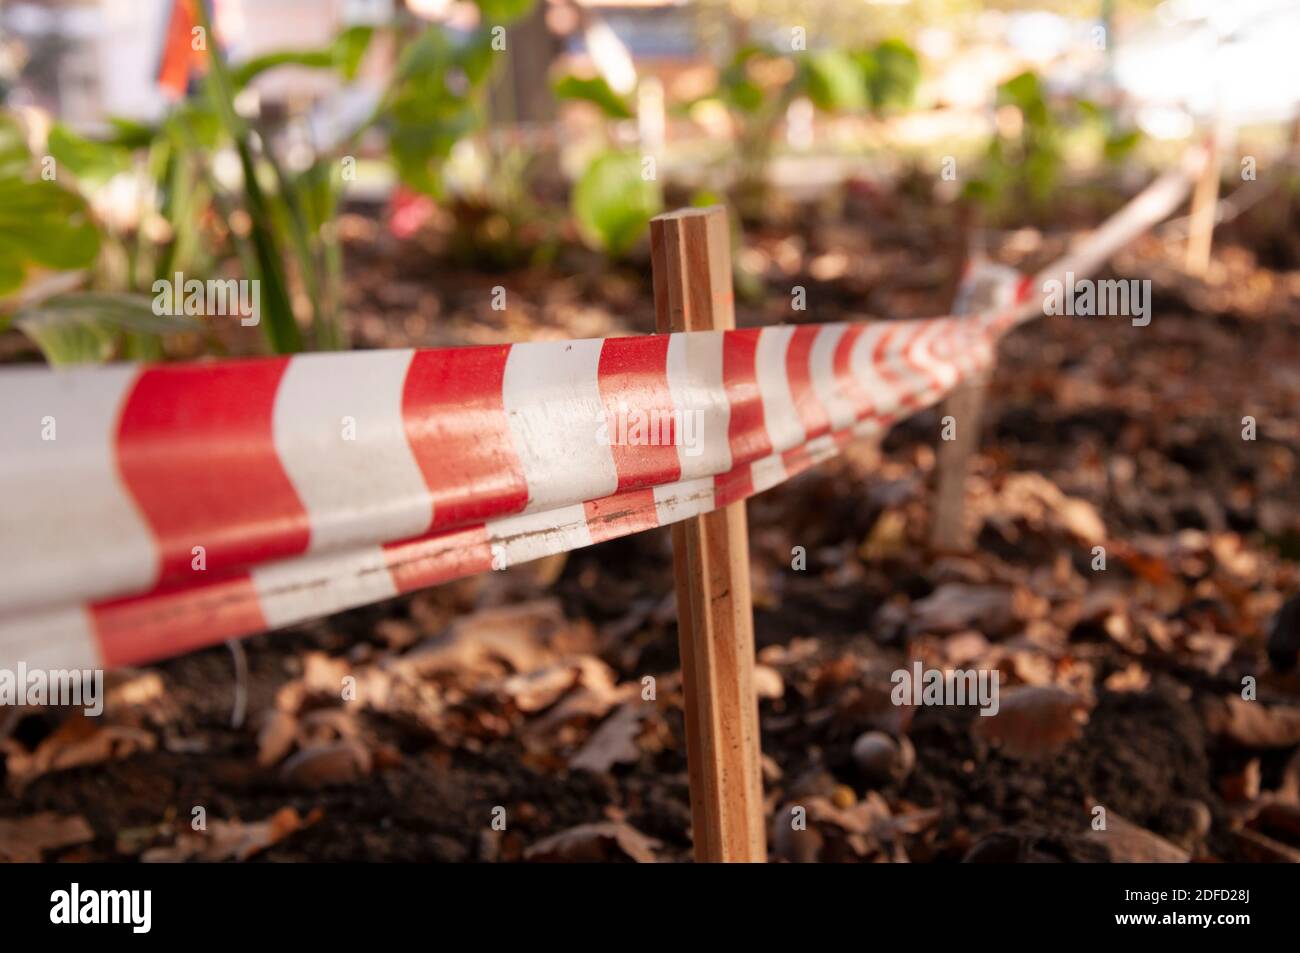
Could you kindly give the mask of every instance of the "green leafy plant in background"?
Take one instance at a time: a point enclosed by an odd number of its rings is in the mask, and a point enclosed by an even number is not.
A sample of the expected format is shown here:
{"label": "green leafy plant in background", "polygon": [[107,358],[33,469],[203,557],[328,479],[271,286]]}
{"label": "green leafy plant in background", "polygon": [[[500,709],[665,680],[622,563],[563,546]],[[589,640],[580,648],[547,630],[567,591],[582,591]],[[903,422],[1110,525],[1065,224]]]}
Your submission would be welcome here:
{"label": "green leafy plant in background", "polygon": [[[347,76],[355,71],[371,34],[367,28],[343,32],[330,50],[271,54],[232,70],[215,44],[208,59],[210,65],[204,80],[205,106],[213,112],[225,137],[237,154],[241,175],[240,205],[246,214],[247,231],[235,226],[229,211],[225,216],[248,277],[261,281],[262,327],[272,349],[280,354],[301,350],[303,342],[292,307],[286,261],[292,254],[302,286],[312,306],[315,344],[324,349],[342,345],[337,302],[326,297],[327,272],[333,260],[324,249],[323,216],[312,216],[307,192],[320,188],[322,176],[328,184],[329,173],[317,168],[297,177],[288,172],[269,146],[269,135],[258,134],[256,152],[250,124],[235,109],[235,98],[242,87],[266,70],[285,64],[336,67]],[[259,177],[259,165],[269,166],[273,174],[275,189],[266,188]],[[199,17],[209,36],[213,34],[206,9],[199,4]],[[328,196],[325,203],[332,218],[332,205]],[[227,201],[218,200],[219,207],[228,208]],[[214,196],[219,195],[214,181]]]}
{"label": "green leafy plant in background", "polygon": [[597,153],[572,189],[572,209],[584,240],[615,258],[624,257],[645,233],[651,219],[662,210],[662,198],[656,183],[643,177],[642,156],[634,151],[607,149]]}
{"label": "green leafy plant in background", "polygon": [[867,96],[873,111],[878,113],[909,108],[913,105],[921,77],[921,68],[919,58],[914,50],[901,39],[885,39],[869,50],[858,53],[856,57],[867,87]]}
{"label": "green leafy plant in background", "polygon": [[157,361],[164,356],[162,341],[166,336],[184,332],[200,334],[203,326],[189,317],[154,314],[150,298],[140,295],[117,294],[87,292],[57,295],[20,309],[13,323],[34,342],[52,365],[59,366],[83,363],[101,363],[114,359]]}
{"label": "green leafy plant in background", "polygon": [[[61,181],[69,180],[88,200],[102,190],[124,185],[135,200],[134,208],[120,210],[99,222],[104,243],[93,281],[98,287],[119,292],[147,292],[157,277],[169,277],[173,269],[195,275],[206,274],[212,266],[212,255],[201,244],[200,218],[211,202],[211,193],[199,177],[178,128],[177,116],[155,126],[117,119],[111,120],[109,134],[99,139],[84,138],[60,122],[53,124],[45,147],[56,162]],[[203,138],[208,147],[216,145],[216,129],[209,127]]]}
{"label": "green leafy plant in background", "polygon": [[490,91],[508,53],[493,46],[502,28],[533,12],[536,0],[476,0],[480,13],[480,27],[460,37],[437,26],[427,26],[403,45],[393,77],[374,120],[387,135],[389,155],[402,186],[439,201],[452,220],[451,253],[458,259],[492,267],[509,268],[550,253],[552,244],[545,211],[533,196],[531,188],[536,155],[507,136],[494,134],[493,121],[509,124],[508,103],[498,103],[494,115]]}
{"label": "green leafy plant in background", "polygon": [[20,126],[12,117],[0,113],[0,321],[11,321],[35,343],[51,365],[65,365],[87,361],[100,362],[115,357],[148,358],[157,356],[159,335],[183,328],[194,330],[186,321],[153,315],[148,298],[129,295],[99,295],[67,291],[82,280],[82,272],[92,268],[101,249],[101,236],[85,198],[53,178],[41,174],[58,168],[33,161]]}
{"label": "green leafy plant in background", "polygon": [[475,32],[463,43],[456,43],[439,27],[427,27],[401,51],[393,80],[378,111],[377,122],[388,134],[389,152],[399,179],[408,187],[440,200],[445,195],[442,170],[456,143],[477,129],[482,123],[482,98],[492,61],[491,34],[485,29]]}
{"label": "green leafy plant in background", "polygon": [[890,39],[861,50],[825,49],[790,55],[756,43],[741,47],[719,74],[718,87],[707,97],[722,101],[735,120],[740,136],[733,154],[736,167],[732,196],[746,218],[758,218],[767,204],[767,179],[778,127],[794,99],[805,95],[815,108],[826,114],[880,114],[911,106],[920,80],[920,64],[916,53],[902,40]]}
{"label": "green leafy plant in background", "polygon": [[390,155],[401,182],[413,189],[438,199],[445,197],[442,169],[457,143],[484,125],[486,89],[493,70],[502,59],[493,48],[493,28],[503,26],[530,11],[533,0],[477,0],[482,15],[480,27],[459,40],[437,25],[425,26],[401,51],[393,78],[376,115],[376,123],[387,132]]}
{"label": "green leafy plant in background", "polygon": [[[61,168],[72,172],[78,186],[88,195],[125,176],[136,179],[141,196],[137,215],[122,223],[104,222],[105,252],[99,263],[96,285],[112,291],[149,291],[157,279],[170,280],[176,272],[202,280],[216,271],[232,249],[246,278],[260,281],[261,326],[271,349],[279,354],[297,351],[305,345],[291,305],[291,284],[296,281],[311,309],[313,345],[325,349],[341,347],[342,256],[333,224],[341,192],[338,153],[348,145],[345,139],[328,154],[314,154],[305,169],[289,169],[273,148],[282,129],[237,114],[234,103],[239,93],[266,71],[286,65],[332,70],[348,80],[354,76],[372,36],[369,26],[345,29],[324,49],[277,51],[231,68],[215,49],[199,91],[174,107],[164,119],[152,125],[112,119],[110,135],[92,141],[57,123],[50,132],[48,149]],[[217,181],[212,158],[228,148],[238,160],[239,174],[233,186]],[[56,339],[49,324],[62,318],[72,323],[72,334],[85,323],[85,309],[67,309],[42,315],[46,339]],[[135,320],[139,334],[163,329],[158,321]]]}
{"label": "green leafy plant in background", "polygon": [[[608,140],[591,156],[571,191],[571,210],[583,241],[614,258],[624,258],[647,231],[650,220],[663,209],[662,191],[656,177],[646,175],[646,159],[634,150],[615,147]],[[588,102],[597,107],[609,122],[630,120],[636,115],[628,100],[613,90],[603,77],[586,78],[564,75],[552,87],[558,99]]]}
{"label": "green leafy plant in background", "polygon": [[54,272],[87,268],[93,264],[100,248],[100,237],[85,199],[54,180],[43,178],[28,149],[23,131],[12,117],[0,113],[0,299],[16,293],[36,274],[43,270]]}
{"label": "green leafy plant in background", "polygon": [[[459,45],[441,27],[427,26],[404,50],[389,90],[372,118],[328,149],[292,167],[274,147],[284,131],[282,124],[238,113],[237,96],[265,71],[288,65],[334,71],[347,80],[355,76],[373,34],[371,27],[350,27],[323,49],[276,51],[233,67],[213,48],[200,88],[154,125],[113,120],[109,135],[92,140],[56,123],[47,146],[61,168],[69,171],[84,195],[62,190],[63,222],[75,225],[88,197],[125,173],[140,176],[140,216],[104,225],[103,252],[95,268],[95,284],[110,293],[146,290],[177,272],[203,280],[233,251],[246,278],[260,281],[261,326],[271,351],[288,354],[305,346],[291,303],[295,289],[311,307],[312,344],[320,349],[341,347],[342,250],[334,223],[341,196],[340,157],[364,129],[376,123],[389,132],[390,154],[404,184],[440,196],[440,170],[455,144],[480,126],[484,84],[494,63],[491,27],[529,12],[535,0],[479,0],[485,26]],[[128,352],[108,345],[106,334],[87,334],[87,305],[105,305],[105,321],[121,323],[128,315],[123,300],[102,297],[46,309],[26,322],[46,342],[79,342],[74,352],[89,360]],[[156,355],[162,350],[144,339],[175,327],[136,311],[128,323],[135,340],[130,353]],[[238,160],[236,182],[217,175],[212,159],[226,149]],[[67,240],[58,243],[67,258],[80,246]],[[94,264],[94,251],[77,258],[78,268]],[[202,26],[212,35],[206,9],[199,9]],[[506,189],[498,201],[506,205],[518,198]]]}
{"label": "green leafy plant in background", "polygon": [[1135,130],[1122,130],[1109,112],[1087,100],[1066,97],[1050,100],[1037,73],[1026,71],[999,85],[996,102],[999,107],[1013,107],[1019,117],[1018,129],[1012,135],[996,131],[987,148],[979,175],[966,184],[963,197],[975,202],[991,220],[999,221],[1028,212],[1040,215],[1048,212],[1066,167],[1066,137],[1073,131],[1089,124],[1101,131],[1103,161],[1114,163],[1121,161],[1139,144],[1140,134]]}
{"label": "green leafy plant in background", "polygon": [[[238,118],[221,98],[228,92],[236,95],[264,72],[287,64],[336,72],[345,82],[355,78],[375,31],[369,26],[354,26],[340,32],[325,49],[276,52],[249,61],[230,71],[228,90],[219,80],[220,62],[209,72],[209,95],[227,132],[235,142],[244,168],[244,202],[255,225],[249,237],[259,271],[265,272],[274,265],[266,256],[286,257],[281,249],[287,248],[300,286],[311,306],[314,345],[321,350],[345,347],[342,329],[343,282],[342,248],[335,224],[343,187],[341,159],[364,128],[363,124],[324,149],[313,145],[309,161],[300,169],[291,168],[272,146],[280,130],[270,123],[253,123],[261,148],[251,176],[242,156],[248,141],[241,142]],[[280,247],[259,237],[253,209],[260,206],[276,231],[270,236]],[[265,191],[257,184],[257,168],[269,168],[274,183]],[[250,249],[244,248],[240,257],[248,258]]]}
{"label": "green leafy plant in background", "polygon": [[603,77],[589,78],[567,75],[560,78],[553,86],[553,91],[556,97],[562,100],[585,101],[597,106],[606,118],[613,120],[634,119],[634,112],[627,98],[615,92]]}

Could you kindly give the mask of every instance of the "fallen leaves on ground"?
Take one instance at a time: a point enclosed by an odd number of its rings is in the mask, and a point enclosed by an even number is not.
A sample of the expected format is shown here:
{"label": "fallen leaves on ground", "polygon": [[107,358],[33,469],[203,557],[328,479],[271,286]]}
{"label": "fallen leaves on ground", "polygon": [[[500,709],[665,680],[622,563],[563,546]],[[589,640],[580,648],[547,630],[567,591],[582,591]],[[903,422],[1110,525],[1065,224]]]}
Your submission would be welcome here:
{"label": "fallen leaves on ground", "polygon": [[662,842],[641,833],[626,823],[608,821],[581,825],[540,840],[525,850],[524,859],[531,862],[604,862],[621,860],[642,863],[656,862],[656,850]]}
{"label": "fallen leaves on ground", "polygon": [[82,816],[61,816],[52,812],[43,812],[35,815],[15,818],[0,818],[0,861],[21,863],[42,861],[44,852],[85,843],[94,839],[94,832]]}
{"label": "fallen leaves on ground", "polygon": [[1033,759],[1051,756],[1067,744],[1079,738],[1086,723],[1089,703],[1074,693],[1052,686],[1030,686],[1015,686],[1000,693],[999,708],[996,714],[976,717],[971,730],[975,735],[999,746],[1007,753],[1020,758]]}
{"label": "fallen leaves on ground", "polygon": [[314,809],[304,818],[293,807],[285,807],[264,820],[253,822],[215,818],[209,819],[207,831],[181,830],[173,844],[149,849],[142,854],[140,860],[147,862],[178,862],[192,860],[215,861],[246,861],[295,833],[318,822],[324,814],[320,809]]}
{"label": "fallen leaves on ground", "polygon": [[1250,748],[1267,748],[1288,747],[1300,743],[1300,706],[1269,705],[1235,696],[1229,696],[1223,699],[1206,701],[1205,720],[1210,731],[1238,745]]}

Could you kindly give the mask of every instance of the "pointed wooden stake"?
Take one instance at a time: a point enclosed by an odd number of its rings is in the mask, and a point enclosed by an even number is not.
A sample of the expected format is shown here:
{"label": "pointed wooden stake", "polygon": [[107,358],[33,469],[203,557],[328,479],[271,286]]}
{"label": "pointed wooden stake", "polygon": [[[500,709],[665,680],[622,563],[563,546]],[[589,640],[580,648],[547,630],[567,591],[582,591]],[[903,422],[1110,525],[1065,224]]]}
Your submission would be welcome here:
{"label": "pointed wooden stake", "polygon": [[1194,188],[1190,212],[1188,242],[1186,250],[1185,269],[1191,275],[1202,277],[1207,273],[1210,260],[1220,181],[1219,145],[1222,137],[1216,133],[1210,141],[1207,162]]}
{"label": "pointed wooden stake", "polygon": [[[764,862],[766,857],[757,701],[753,681],[754,650],[745,505],[741,500],[718,510],[674,524],[672,529],[695,856],[697,861]],[[734,329],[729,225],[725,208],[716,206],[705,209],[687,209],[658,216],[650,223],[657,326],[658,332]]]}
{"label": "pointed wooden stake", "polygon": [[965,519],[965,494],[971,459],[979,441],[984,397],[988,381],[988,373],[981,373],[958,385],[947,397],[942,406],[941,416],[952,416],[954,425],[954,440],[940,440],[937,459],[938,480],[936,506],[931,537],[932,549],[942,553],[963,553],[969,551],[973,543]]}
{"label": "pointed wooden stake", "polygon": [[[955,429],[951,440],[940,440],[936,465],[938,481],[935,512],[931,533],[931,546],[940,553],[966,553],[975,545],[965,519],[966,492],[971,460],[979,442],[984,401],[990,377],[995,367],[991,364],[971,375],[950,392],[942,405],[941,418],[952,417]],[[971,278],[972,285],[966,292],[953,298],[952,312],[956,315],[972,314],[1004,306],[1008,284],[1020,279],[1011,269],[985,263]]]}

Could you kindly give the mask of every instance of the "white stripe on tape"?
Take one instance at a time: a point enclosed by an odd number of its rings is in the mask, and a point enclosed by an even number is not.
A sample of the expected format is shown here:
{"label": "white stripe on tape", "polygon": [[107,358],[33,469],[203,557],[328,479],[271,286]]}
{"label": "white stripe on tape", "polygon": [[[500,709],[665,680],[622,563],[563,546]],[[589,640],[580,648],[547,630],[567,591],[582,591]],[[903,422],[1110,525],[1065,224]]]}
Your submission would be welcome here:
{"label": "white stripe on tape", "polygon": [[756,375],[763,406],[765,425],[773,450],[779,453],[799,445],[806,439],[803,425],[791,391],[787,369],[787,355],[789,344],[796,330],[794,326],[766,327],[760,332],[755,355]]}
{"label": "white stripe on tape", "polygon": [[29,669],[91,669],[103,667],[90,619],[84,607],[75,606],[46,611],[8,620],[0,619],[0,659],[7,668],[23,662]]}
{"label": "white stripe on tape", "polygon": [[779,453],[755,460],[751,465],[751,477],[753,485],[753,492],[758,493],[770,488],[785,480],[786,474],[784,462]]}
{"label": "white stripe on tape", "polygon": [[714,482],[711,476],[697,479],[681,481],[667,485],[654,487],[653,491],[659,525],[667,525],[684,519],[711,511],[715,508]]}
{"label": "white stripe on tape", "polygon": [[854,340],[850,353],[849,364],[852,375],[862,389],[868,394],[877,413],[893,413],[897,408],[901,395],[897,384],[881,375],[880,370],[874,359],[874,353],[882,335],[888,331],[890,325],[882,323],[873,323],[865,328]]}
{"label": "white stripe on tape", "polygon": [[577,499],[592,500],[612,494],[619,483],[609,442],[599,440],[597,434],[606,416],[597,381],[602,339],[574,341],[515,344],[511,348],[504,373],[503,396],[513,443],[524,470],[529,492],[528,512],[546,510]]}
{"label": "white stripe on tape", "polygon": [[355,550],[322,554],[261,565],[252,570],[251,575],[268,628],[275,628],[388,598],[398,594],[381,546],[373,546]]}
{"label": "white stripe on tape", "polygon": [[678,453],[683,481],[728,472],[732,467],[729,441],[730,405],[727,399],[723,379],[723,339],[721,334],[673,333],[669,341],[666,367],[668,384],[674,407],[684,419],[688,413],[694,418],[695,447],[679,446]]}
{"label": "white stripe on tape", "polygon": [[486,527],[487,534],[492,543],[494,568],[504,568],[545,556],[590,545],[591,539],[583,504],[576,504],[539,512],[529,513],[487,522]]}
{"label": "white stripe on tape", "polygon": [[827,412],[832,430],[839,430],[854,423],[855,414],[853,405],[841,392],[834,371],[834,357],[839,344],[848,327],[842,322],[822,327],[814,339],[809,355],[811,380],[816,396]]}
{"label": "white stripe on tape", "polygon": [[343,548],[379,539],[392,540],[418,535],[428,528],[432,520],[432,500],[406,437],[402,412],[403,383],[414,351],[397,350],[334,354],[317,354],[291,359],[279,386],[274,407],[274,436],[277,453],[310,517],[312,551]]}
{"label": "white stripe on tape", "polygon": [[0,374],[0,483],[6,497],[0,508],[0,604],[8,611],[148,589],[157,579],[158,555],[153,536],[121,482],[116,465],[116,427],[122,404],[139,370],[131,364],[65,373],[23,369]]}

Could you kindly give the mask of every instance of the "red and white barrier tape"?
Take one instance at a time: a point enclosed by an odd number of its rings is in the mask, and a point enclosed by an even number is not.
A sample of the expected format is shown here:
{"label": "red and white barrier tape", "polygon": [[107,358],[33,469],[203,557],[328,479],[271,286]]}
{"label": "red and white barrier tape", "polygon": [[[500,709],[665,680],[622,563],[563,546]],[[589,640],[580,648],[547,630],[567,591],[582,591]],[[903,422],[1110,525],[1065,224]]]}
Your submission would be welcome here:
{"label": "red and white barrier tape", "polygon": [[[381,351],[161,366],[113,366],[62,372],[23,368],[0,373],[0,494],[0,667],[83,668],[143,663],[447,581],[671,523],[762,491],[836,453],[853,436],[878,434],[896,420],[937,401],[964,378],[990,364],[998,334],[1025,317],[1030,288],[1022,279],[1006,308],[976,315],[913,321],[818,325],[450,349]],[[1098,231],[1107,246],[1127,240],[1177,205],[1169,182],[1187,183],[1185,168],[1162,178],[1120,213],[1125,228]],[[629,432],[638,421],[658,420],[657,438]],[[1105,258],[1088,243],[1074,271]]]}

